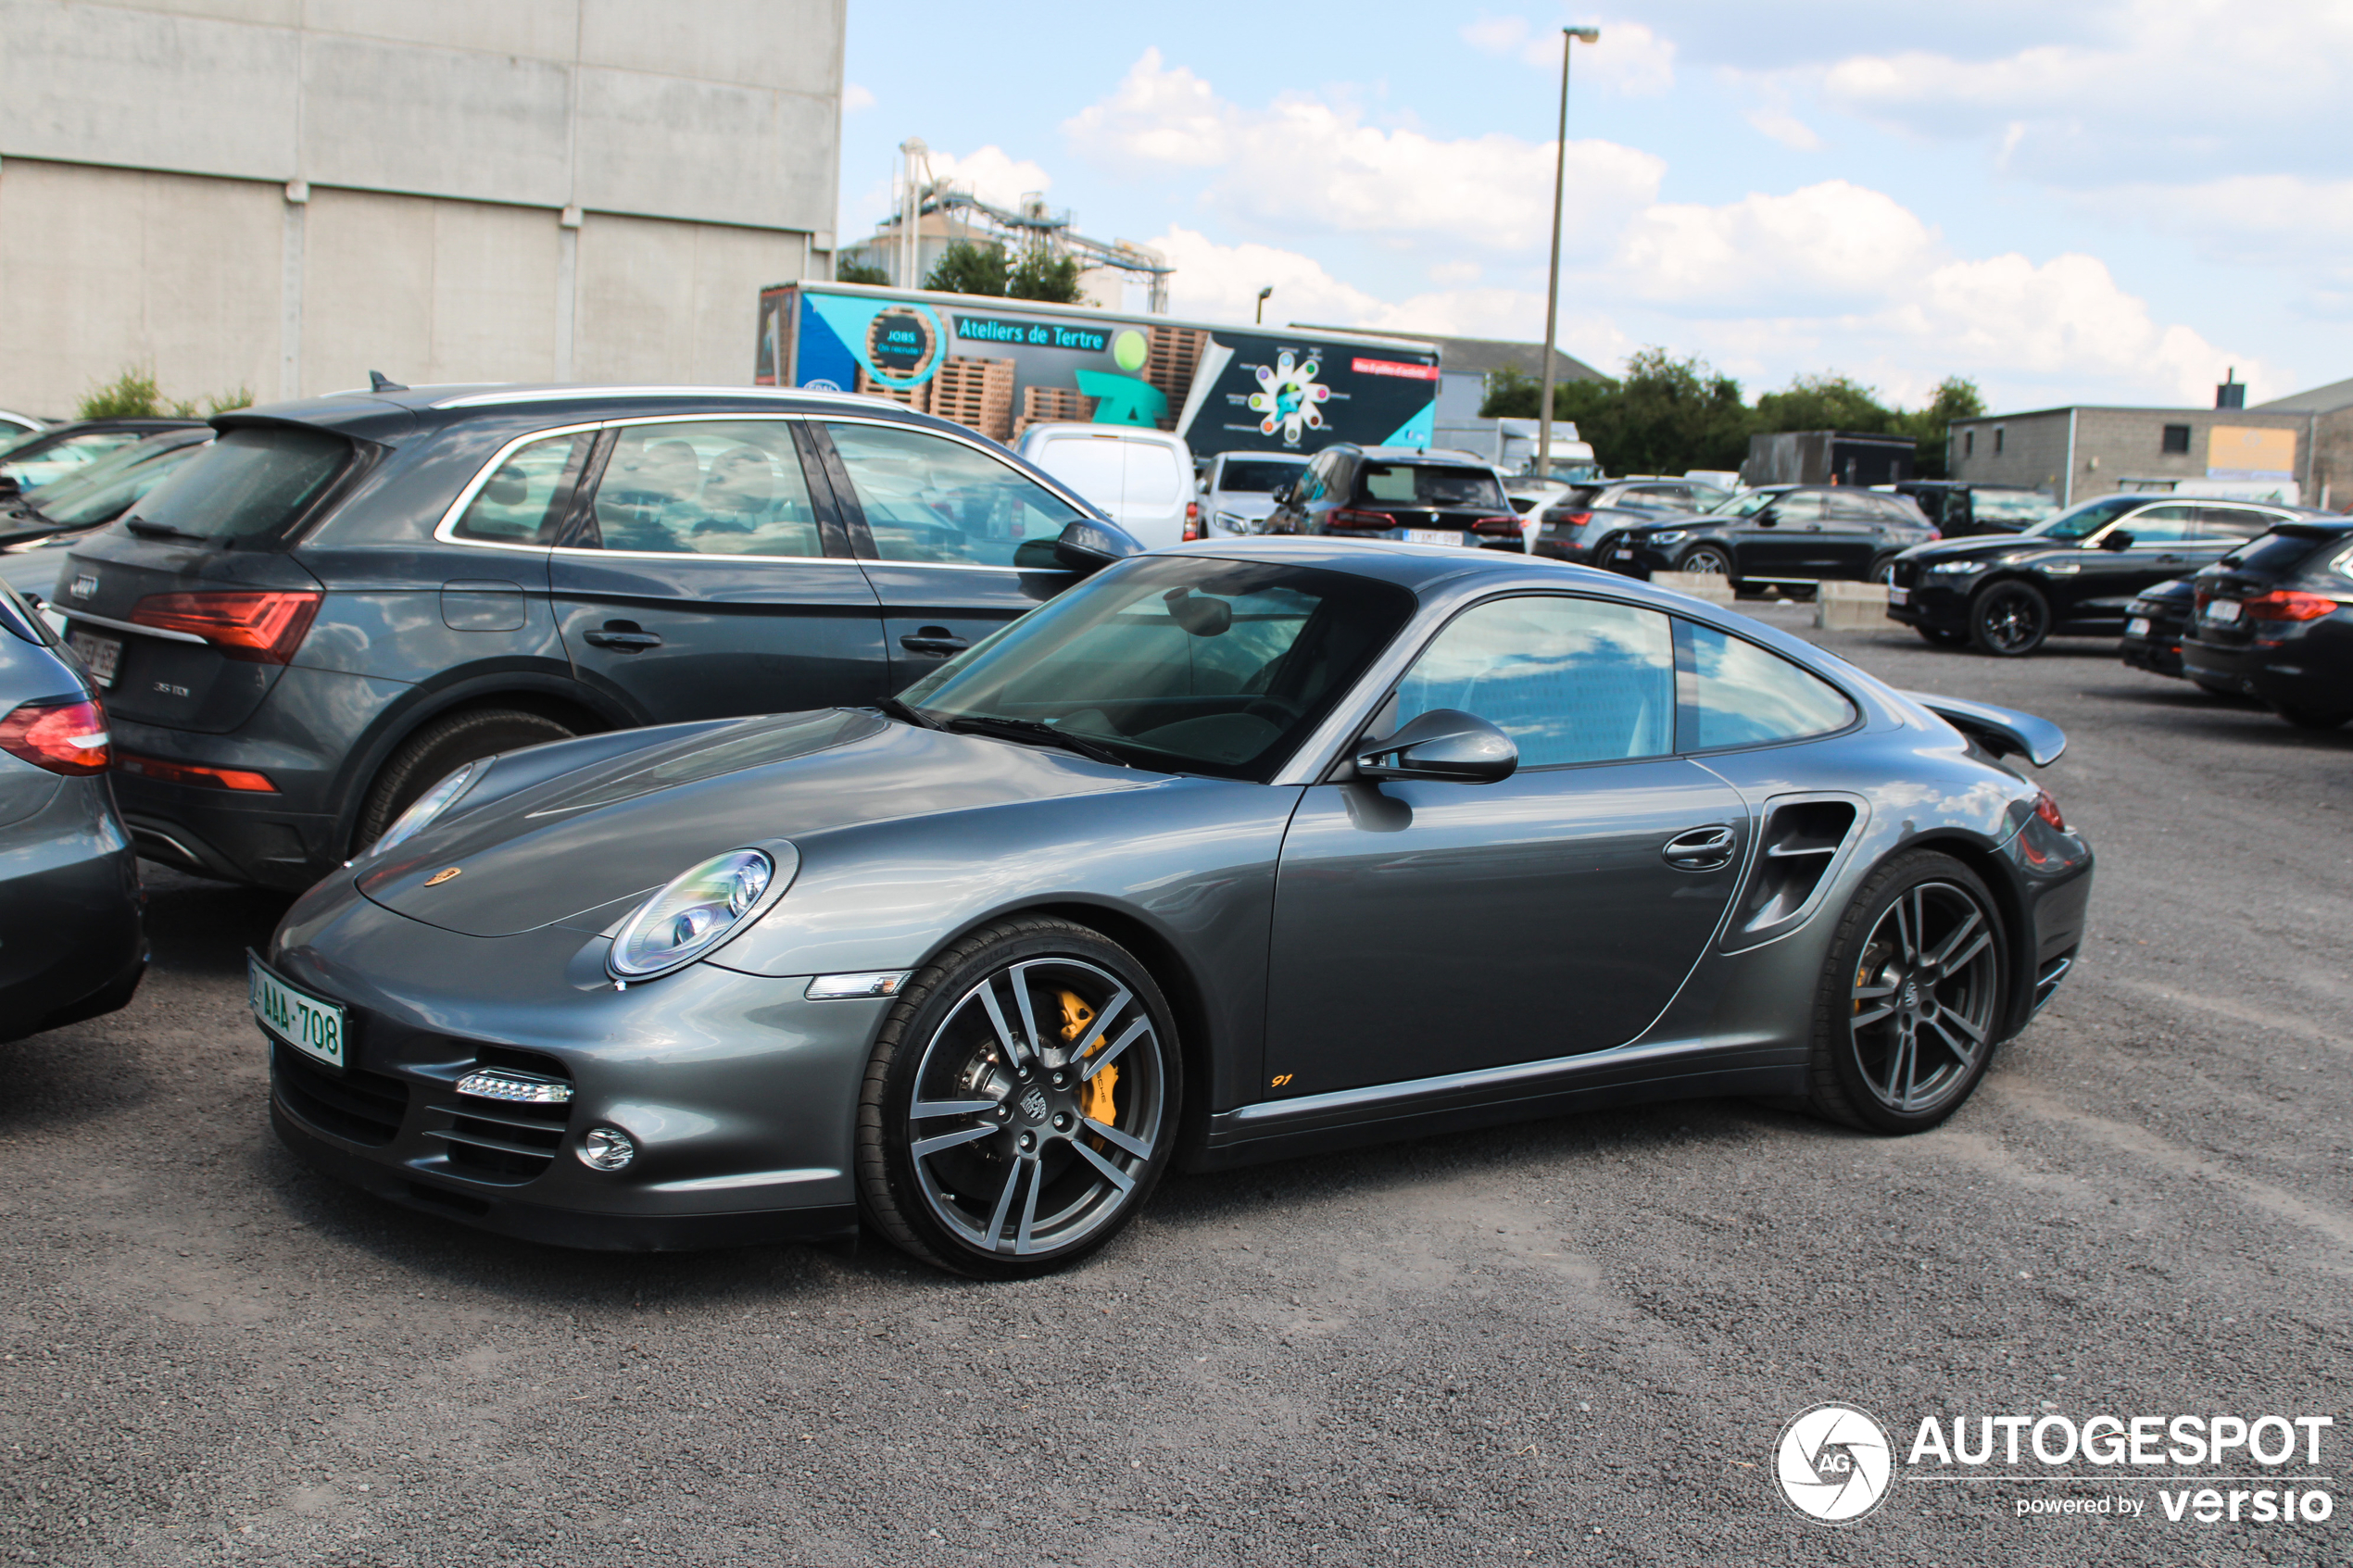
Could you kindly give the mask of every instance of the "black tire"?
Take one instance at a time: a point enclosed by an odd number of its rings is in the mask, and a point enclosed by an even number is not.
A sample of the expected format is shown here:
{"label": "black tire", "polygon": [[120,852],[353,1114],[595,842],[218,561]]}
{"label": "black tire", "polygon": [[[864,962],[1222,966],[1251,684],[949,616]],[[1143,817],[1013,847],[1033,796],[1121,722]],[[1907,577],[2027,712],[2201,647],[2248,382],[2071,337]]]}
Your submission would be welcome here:
{"label": "black tire", "polygon": [[2295,705],[2272,704],[2273,711],[2285,721],[2301,729],[2324,732],[2338,729],[2353,718],[2353,712],[2327,712]]}
{"label": "black tire", "polygon": [[1818,985],[1807,1104],[1815,1115],[1886,1135],[1914,1133],[1940,1124],[1969,1098],[1987,1069],[2007,1014],[2009,958],[1999,909],[1982,880],[1959,860],[1931,850],[1918,850],[1891,859],[1869,876],[1842,916]]}
{"label": "black tire", "polygon": [[1893,587],[1894,579],[1894,556],[1891,554],[1879,557],[1872,561],[1867,573],[1867,581]]}
{"label": "black tire", "polygon": [[1914,629],[1919,636],[1932,645],[1950,647],[1962,646],[1968,641],[1968,633],[1948,628],[1916,625]]}
{"label": "black tire", "polygon": [[1720,577],[1736,589],[1739,585],[1733,575],[1733,564],[1728,552],[1719,546],[1703,544],[1688,550],[1679,558],[1677,571]]}
{"label": "black tire", "polygon": [[461,710],[429,721],[397,748],[374,779],[354,830],[352,850],[355,855],[374,843],[406,809],[433,785],[467,762],[521,747],[572,738],[578,732],[549,717],[517,709],[488,708]]}
{"label": "black tire", "polygon": [[[996,922],[963,937],[912,977],[880,1029],[862,1087],[854,1137],[860,1208],[875,1231],[913,1257],[950,1271],[986,1279],[1029,1278],[1068,1266],[1104,1246],[1135,1217],[1172,1161],[1183,1100],[1182,1057],[1169,1008],[1148,969],[1102,934],[1061,919],[1030,915]],[[1025,995],[1038,1040],[1022,1017]]]}
{"label": "black tire", "polygon": [[2031,655],[2047,639],[2052,622],[2051,608],[2045,596],[2030,583],[2013,579],[1988,585],[1972,599],[1969,608],[1969,639],[1978,651],[1997,657],[2014,658]]}

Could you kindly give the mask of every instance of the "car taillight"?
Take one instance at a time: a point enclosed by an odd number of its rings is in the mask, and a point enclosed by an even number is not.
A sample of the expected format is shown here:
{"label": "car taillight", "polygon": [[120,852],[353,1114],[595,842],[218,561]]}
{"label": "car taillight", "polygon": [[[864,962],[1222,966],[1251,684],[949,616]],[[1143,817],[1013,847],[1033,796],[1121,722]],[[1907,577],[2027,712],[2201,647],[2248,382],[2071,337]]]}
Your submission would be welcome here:
{"label": "car taillight", "polygon": [[1524,526],[1517,516],[1491,516],[1476,519],[1470,525],[1472,532],[1484,535],[1504,535],[1516,537],[1521,534]]}
{"label": "car taillight", "polygon": [[67,775],[89,775],[106,772],[110,763],[109,737],[103,710],[96,701],[86,700],[52,704],[25,704],[0,719],[0,749],[52,772]]}
{"label": "car taillight", "polygon": [[2057,802],[2048,791],[2038,787],[2037,797],[2034,809],[2035,815],[2055,830],[2066,832],[2066,824]]}
{"label": "car taillight", "polygon": [[1198,501],[1191,501],[1187,504],[1181,538],[1186,541],[1198,541],[1201,537],[1201,509]]}
{"label": "car taillight", "polygon": [[262,591],[220,591],[152,595],[138,600],[129,618],[132,623],[196,634],[233,659],[272,664],[287,664],[308,632],[322,596],[315,592]]}
{"label": "car taillight", "polygon": [[1390,513],[1352,508],[1338,508],[1327,514],[1327,524],[1334,528],[1388,530],[1397,526],[1396,519]]}
{"label": "car taillight", "polygon": [[1553,514],[1553,521],[1559,526],[1571,529],[1581,529],[1592,522],[1592,513],[1589,510],[1573,512]]}
{"label": "car taillight", "polygon": [[265,774],[253,771],[174,762],[132,754],[123,754],[116,763],[120,771],[155,779],[161,782],[244,792],[276,793],[276,786]]}
{"label": "car taillight", "polygon": [[2305,621],[2327,616],[2339,608],[2338,602],[2324,596],[2292,590],[2275,590],[2243,601],[2242,614],[2251,620],[2284,621]]}

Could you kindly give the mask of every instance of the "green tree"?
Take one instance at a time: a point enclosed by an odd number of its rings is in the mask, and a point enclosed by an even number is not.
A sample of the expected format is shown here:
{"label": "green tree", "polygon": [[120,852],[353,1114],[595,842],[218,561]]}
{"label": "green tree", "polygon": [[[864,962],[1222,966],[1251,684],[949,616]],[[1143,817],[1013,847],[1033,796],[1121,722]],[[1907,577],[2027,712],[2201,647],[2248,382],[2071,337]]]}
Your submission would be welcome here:
{"label": "green tree", "polygon": [[889,282],[888,273],[881,267],[853,260],[841,260],[837,263],[836,276],[838,282],[887,286]]}
{"label": "green tree", "polygon": [[950,244],[922,285],[928,290],[993,297],[1006,296],[1011,280],[1011,265],[1002,246],[959,241]]}
{"label": "green tree", "polygon": [[164,412],[164,404],[153,368],[127,365],[114,381],[94,388],[77,404],[76,419],[153,417]]}
{"label": "green tree", "polygon": [[1862,433],[1891,433],[1899,412],[1879,403],[1875,390],[1836,372],[1795,376],[1787,390],[1761,395],[1756,401],[1756,429],[1762,433],[1835,430]]}
{"label": "green tree", "polygon": [[1921,409],[1898,413],[1895,428],[1899,433],[1910,434],[1916,442],[1916,468],[1919,477],[1935,479],[1949,478],[1949,426],[1954,420],[1982,416],[1987,409],[1981,392],[1973,383],[1957,375],[1945,378],[1938,386],[1929,404]]}
{"label": "green tree", "polygon": [[1541,414],[1541,379],[1505,365],[1487,374],[1485,380],[1483,399],[1477,415],[1482,419],[1516,418],[1538,418]]}
{"label": "green tree", "polygon": [[[1737,381],[1718,371],[1696,355],[1676,359],[1663,347],[1652,346],[1631,355],[1612,395],[1590,414],[1578,418],[1579,428],[1611,472],[1676,474],[1690,469],[1736,468],[1744,458],[1753,420]],[[1556,398],[1555,418],[1563,416]]]}
{"label": "green tree", "polygon": [[1081,268],[1075,257],[1052,257],[1041,249],[1033,248],[1025,254],[1010,271],[1006,292],[1013,297],[1046,302],[1072,304],[1081,301]]}

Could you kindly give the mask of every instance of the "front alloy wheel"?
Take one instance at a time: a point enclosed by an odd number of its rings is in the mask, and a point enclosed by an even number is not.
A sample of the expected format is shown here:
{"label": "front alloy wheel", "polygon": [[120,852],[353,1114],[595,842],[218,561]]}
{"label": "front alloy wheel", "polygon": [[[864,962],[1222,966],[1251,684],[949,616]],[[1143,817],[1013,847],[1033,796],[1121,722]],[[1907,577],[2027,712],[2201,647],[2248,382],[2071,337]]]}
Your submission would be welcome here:
{"label": "front alloy wheel", "polygon": [[1722,550],[1713,546],[1700,546],[1687,552],[1679,562],[1679,571],[1693,574],[1728,579],[1731,576],[1732,565],[1729,556]]}
{"label": "front alloy wheel", "polygon": [[1101,934],[1058,920],[1032,918],[1001,922],[966,938],[915,977],[881,1031],[861,1099],[857,1146],[861,1196],[870,1219],[900,1248],[944,1268],[984,1277],[1026,1277],[1063,1266],[1101,1247],[1132,1217],[1164,1172],[1176,1132],[1182,1073],[1167,1007],[1147,970]]}
{"label": "front alloy wheel", "polygon": [[1887,1134],[1919,1131],[1942,1122],[1966,1099],[1986,1070],[2002,1017],[2004,947],[1999,916],[1982,882],[1959,861],[1924,850],[1902,857],[1874,873],[1848,909],[1823,978],[1818,1009],[1812,1109],[1832,1119]]}
{"label": "front alloy wheel", "polygon": [[1971,641],[1981,651],[1999,657],[2022,657],[2033,652],[2047,637],[2052,621],[2049,603],[2037,589],[2021,581],[2000,582],[1980,592],[1969,608]]}

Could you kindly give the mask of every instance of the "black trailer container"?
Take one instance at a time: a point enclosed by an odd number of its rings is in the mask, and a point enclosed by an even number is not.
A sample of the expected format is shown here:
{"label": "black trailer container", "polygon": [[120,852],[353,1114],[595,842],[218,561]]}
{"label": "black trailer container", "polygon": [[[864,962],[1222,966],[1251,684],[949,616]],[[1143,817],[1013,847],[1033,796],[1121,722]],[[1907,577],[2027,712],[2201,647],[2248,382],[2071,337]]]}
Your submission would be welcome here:
{"label": "black trailer container", "polygon": [[1867,485],[1898,483],[1914,478],[1916,443],[1909,437],[1832,431],[1814,431],[1752,435],[1748,456],[1741,470],[1742,480],[1751,487],[1773,483],[1830,483]]}

